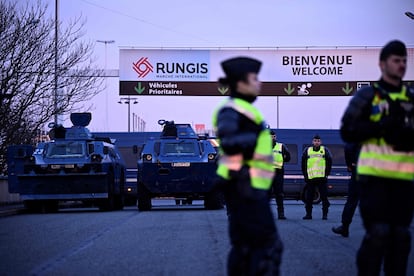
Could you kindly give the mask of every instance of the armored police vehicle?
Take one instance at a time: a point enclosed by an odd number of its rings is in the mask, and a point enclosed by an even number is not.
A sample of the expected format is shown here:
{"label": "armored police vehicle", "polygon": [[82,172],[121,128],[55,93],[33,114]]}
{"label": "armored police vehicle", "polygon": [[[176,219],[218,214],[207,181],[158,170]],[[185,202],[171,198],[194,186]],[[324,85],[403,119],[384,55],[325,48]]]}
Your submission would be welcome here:
{"label": "armored police vehicle", "polygon": [[27,209],[34,211],[58,211],[60,201],[80,201],[86,203],[91,203],[103,210],[109,210],[122,209],[124,205],[125,164],[118,150],[113,141],[106,137],[94,137],[86,127],[91,119],[91,113],[73,113],[70,118],[74,126],[67,128],[53,123],[49,124],[51,141],[41,142],[35,148],[30,145],[16,145],[8,147],[8,171],[9,193],[19,193]]}
{"label": "armored police vehicle", "polygon": [[152,209],[152,198],[163,197],[175,198],[177,203],[180,199],[185,203],[191,204],[192,200],[204,200],[204,205],[206,209],[218,209],[223,208],[223,198],[221,192],[214,188],[215,173],[217,166],[217,152],[208,139],[197,136],[190,124],[177,124],[173,121],[159,120],[158,123],[163,126],[163,130],[159,138],[147,140],[143,146],[137,164],[138,171],[137,176],[137,191],[138,209],[142,211]]}

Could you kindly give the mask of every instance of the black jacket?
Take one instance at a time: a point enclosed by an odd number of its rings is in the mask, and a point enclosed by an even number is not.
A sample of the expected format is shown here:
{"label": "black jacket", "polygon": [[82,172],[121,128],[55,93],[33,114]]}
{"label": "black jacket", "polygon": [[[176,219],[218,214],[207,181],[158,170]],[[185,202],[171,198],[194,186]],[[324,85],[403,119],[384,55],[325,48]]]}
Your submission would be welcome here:
{"label": "black jacket", "polygon": [[386,123],[393,118],[390,116],[384,116],[380,122],[373,122],[369,119],[372,112],[372,101],[376,93],[399,93],[402,88],[402,84],[398,87],[393,86],[381,79],[378,83],[381,91],[378,90],[371,86],[362,88],[363,89],[358,90],[351,100],[342,117],[341,122],[340,132],[343,140],[346,142],[360,143],[370,138],[378,138],[388,134],[396,133],[398,130],[399,122]]}
{"label": "black jacket", "polygon": [[258,135],[264,126],[256,124],[242,114],[231,108],[222,108],[217,115],[217,135],[220,140],[220,145],[225,154],[230,155],[241,153],[243,153],[244,159],[251,159],[257,142]]}
{"label": "black jacket", "polygon": [[[229,228],[230,238],[233,245],[237,245],[262,246],[270,244],[278,237],[273,215],[269,206],[268,192],[251,188],[254,192],[263,196],[256,197],[247,197],[242,191],[246,186],[250,187],[250,180],[249,171],[246,165],[238,172],[231,172],[232,178],[221,185],[224,191],[229,215]],[[245,160],[251,159],[257,142],[258,134],[264,129],[264,125],[257,125],[245,116],[233,109],[224,107],[217,113],[217,136],[220,140],[220,146],[226,155],[232,155],[242,153]]]}
{"label": "black jacket", "polygon": [[346,143],[344,149],[344,151],[345,161],[349,172],[351,172],[356,166],[360,150],[360,144],[356,143]]}

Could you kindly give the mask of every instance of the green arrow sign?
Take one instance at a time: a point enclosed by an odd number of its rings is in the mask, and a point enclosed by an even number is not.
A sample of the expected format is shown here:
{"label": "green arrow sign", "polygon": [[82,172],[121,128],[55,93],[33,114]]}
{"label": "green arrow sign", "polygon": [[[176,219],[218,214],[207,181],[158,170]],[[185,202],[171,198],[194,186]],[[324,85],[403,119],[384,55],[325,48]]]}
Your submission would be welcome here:
{"label": "green arrow sign", "polygon": [[342,91],[347,95],[351,93],[353,91],[353,87],[350,87],[349,82],[347,82],[345,87],[342,87]]}
{"label": "green arrow sign", "polygon": [[227,87],[219,87],[218,90],[222,95],[226,94],[228,92],[229,88]]}
{"label": "green arrow sign", "polygon": [[285,90],[284,91],[289,95],[291,95],[294,91],[295,90],[292,86],[291,83],[288,83],[288,87],[283,89]]}
{"label": "green arrow sign", "polygon": [[142,87],[141,82],[137,82],[139,83],[134,87],[134,89],[138,94],[142,94],[144,92],[145,88],[145,86],[143,86]]}

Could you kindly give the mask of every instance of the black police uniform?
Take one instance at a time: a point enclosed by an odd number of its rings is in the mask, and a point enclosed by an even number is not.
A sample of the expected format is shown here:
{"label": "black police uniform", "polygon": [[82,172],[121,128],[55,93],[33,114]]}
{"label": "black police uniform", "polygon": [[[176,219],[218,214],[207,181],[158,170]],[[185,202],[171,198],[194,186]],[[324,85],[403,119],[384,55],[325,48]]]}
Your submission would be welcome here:
{"label": "black police uniform", "polygon": [[[322,202],[322,219],[326,220],[330,204],[328,199],[327,182],[327,178],[331,172],[332,164],[332,156],[329,150],[326,146],[323,146],[325,150],[323,158],[325,158],[326,163],[325,170],[325,177],[321,177],[310,179],[309,180],[307,170],[308,152],[308,148],[305,148],[302,154],[301,163],[302,172],[305,178],[306,185],[305,202],[305,206],[306,214],[302,219],[312,219],[313,200],[316,187],[318,187]],[[314,146],[314,150],[318,151],[321,146],[317,148]],[[320,139],[317,135],[313,138]]]}
{"label": "black police uniform", "polygon": [[[281,258],[282,246],[277,230],[272,212],[270,208],[268,192],[255,189],[255,195],[247,198],[240,191],[240,182],[246,181],[250,182],[248,167],[244,166],[242,170],[234,173],[230,180],[220,179],[220,187],[224,190],[229,222],[229,234],[232,246],[228,259],[228,275],[278,275]],[[257,142],[258,134],[266,126],[259,126],[244,115],[231,108],[221,108],[217,115],[217,135],[220,140],[220,147],[227,155],[242,153],[245,160],[251,159]],[[252,103],[256,97],[246,96],[235,90],[234,82],[248,72],[258,72],[261,64],[257,61],[247,58],[234,58],[221,63],[226,74],[228,83],[232,89],[230,97],[239,98]]]}
{"label": "black police uniform", "polygon": [[349,172],[351,172],[351,177],[348,183],[348,190],[347,199],[343,209],[342,216],[342,225],[337,227],[333,227],[332,230],[334,233],[339,234],[345,237],[349,237],[349,227],[351,223],[357,206],[359,201],[359,188],[357,184],[356,177],[356,166],[360,149],[360,145],[357,143],[346,143],[344,148],[344,152],[346,164]]}
{"label": "black police uniform", "polygon": [[[282,143],[282,148],[281,152],[283,159],[283,164],[282,168],[277,168],[275,169],[275,173],[272,184],[272,191],[274,195],[276,202],[278,215],[278,219],[282,219],[282,220],[286,219],[284,211],[284,202],[283,204],[284,196],[284,187],[283,189],[284,181],[284,163],[289,162],[291,158],[290,152],[289,151],[286,145]],[[273,142],[273,148],[276,144],[276,141]]]}
{"label": "black police uniform", "polygon": [[[414,182],[395,179],[363,175],[357,175],[357,179],[360,190],[360,211],[366,233],[357,255],[357,262],[359,275],[379,275],[383,258],[384,260],[384,270],[387,275],[406,275],[407,262],[410,250],[411,236],[409,229],[414,213]],[[379,88],[367,87],[360,89],[353,97],[344,113],[340,130],[343,140],[347,142],[360,143],[370,138],[382,136],[400,132],[399,123],[387,123],[386,120],[392,120],[393,115],[384,116],[383,121],[373,122],[369,119],[372,111],[372,101],[376,93],[393,93],[401,91],[402,84],[397,88],[381,79],[378,83]],[[398,135],[403,143],[400,147],[410,146],[410,141],[404,141],[404,135]]]}

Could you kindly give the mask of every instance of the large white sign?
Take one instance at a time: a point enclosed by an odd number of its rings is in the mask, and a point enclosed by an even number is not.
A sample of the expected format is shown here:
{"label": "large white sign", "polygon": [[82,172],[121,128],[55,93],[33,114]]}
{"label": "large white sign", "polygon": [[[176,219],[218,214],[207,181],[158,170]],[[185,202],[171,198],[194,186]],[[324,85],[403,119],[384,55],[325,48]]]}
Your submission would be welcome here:
{"label": "large white sign", "polygon": [[[259,77],[264,82],[308,82],[371,81],[379,79],[380,73],[378,65],[380,48],[322,49],[252,49],[240,50],[228,48],[224,49],[210,49],[206,50],[190,49],[120,49],[120,81],[127,81],[194,82],[216,82],[218,78],[224,76],[219,63],[226,59],[238,56],[248,56],[261,60],[263,64]],[[408,48],[408,66],[405,80],[414,80],[414,48]]]}

